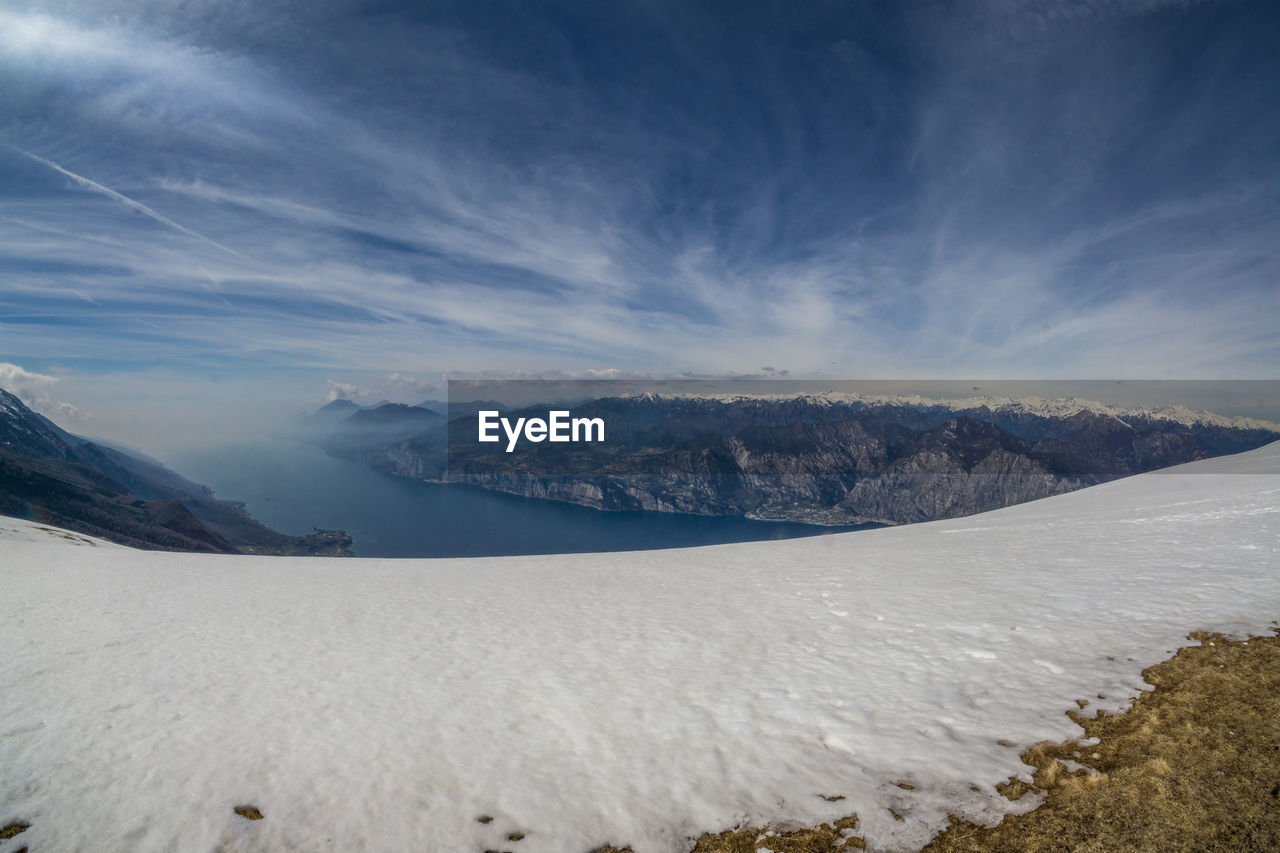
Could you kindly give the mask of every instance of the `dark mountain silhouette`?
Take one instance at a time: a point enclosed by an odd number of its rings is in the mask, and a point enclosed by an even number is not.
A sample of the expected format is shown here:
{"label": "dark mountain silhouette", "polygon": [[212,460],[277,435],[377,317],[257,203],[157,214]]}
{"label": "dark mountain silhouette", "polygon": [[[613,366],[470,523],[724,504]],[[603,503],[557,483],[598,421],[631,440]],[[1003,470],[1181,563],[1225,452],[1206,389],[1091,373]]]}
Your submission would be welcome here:
{"label": "dark mountain silhouette", "polygon": [[330,428],[361,409],[359,406],[350,400],[338,399],[327,404],[315,412],[301,419],[305,425],[322,428]]}
{"label": "dark mountain silhouette", "polygon": [[422,407],[395,403],[385,403],[374,408],[357,410],[338,423],[341,431],[369,433],[380,432],[395,435],[412,435],[444,422],[445,418],[442,414]]}

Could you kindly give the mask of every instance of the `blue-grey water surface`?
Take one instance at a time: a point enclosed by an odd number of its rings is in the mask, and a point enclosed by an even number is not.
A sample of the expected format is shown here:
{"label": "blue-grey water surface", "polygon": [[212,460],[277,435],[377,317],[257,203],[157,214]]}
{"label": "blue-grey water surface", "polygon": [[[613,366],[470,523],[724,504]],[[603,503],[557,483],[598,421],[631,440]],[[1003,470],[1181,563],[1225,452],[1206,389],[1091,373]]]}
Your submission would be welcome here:
{"label": "blue-grey water surface", "polygon": [[369,557],[429,557],[507,555],[656,549],[824,534],[835,529],[788,522],[765,522],[733,517],[707,517],[654,512],[604,512],[575,505],[517,497],[466,486],[420,482],[378,473],[355,462],[332,457],[317,447],[286,439],[270,439],[261,444],[191,451],[169,456],[164,462],[188,478],[212,487],[219,498],[244,501],[251,514],[264,524],[290,534],[308,534],[313,528],[342,529],[353,537],[356,554]]}

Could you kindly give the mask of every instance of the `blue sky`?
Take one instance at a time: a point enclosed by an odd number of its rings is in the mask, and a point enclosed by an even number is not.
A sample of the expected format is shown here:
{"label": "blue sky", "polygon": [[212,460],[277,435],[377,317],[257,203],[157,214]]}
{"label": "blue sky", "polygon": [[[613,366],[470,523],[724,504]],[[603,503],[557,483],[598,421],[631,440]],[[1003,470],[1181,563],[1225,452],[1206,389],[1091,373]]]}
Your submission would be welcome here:
{"label": "blue sky", "polygon": [[913,376],[1275,378],[1280,361],[1280,64],[1272,43],[1280,18],[1273,3],[1089,2],[542,3],[150,2],[0,2],[0,362],[55,383],[51,399],[100,415],[115,400],[303,403],[336,392],[409,399],[431,395],[445,375],[753,374],[766,365],[808,378]]}

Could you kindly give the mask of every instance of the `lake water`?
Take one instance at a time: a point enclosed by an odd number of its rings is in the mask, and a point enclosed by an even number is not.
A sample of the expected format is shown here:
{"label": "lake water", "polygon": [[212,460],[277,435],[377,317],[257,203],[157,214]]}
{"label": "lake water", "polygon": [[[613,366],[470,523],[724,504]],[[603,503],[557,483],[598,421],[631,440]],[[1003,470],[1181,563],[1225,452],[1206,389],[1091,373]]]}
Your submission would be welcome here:
{"label": "lake water", "polygon": [[344,530],[353,537],[356,554],[368,557],[430,557],[508,555],[657,549],[828,534],[854,528],[832,528],[787,522],[766,522],[730,517],[705,517],[653,512],[604,512],[574,505],[511,496],[467,486],[425,483],[378,473],[354,462],[332,457],[316,447],[285,439],[274,439],[258,445],[225,447],[170,455],[163,461],[180,474],[213,488],[219,498],[244,501],[251,515],[266,525],[290,534],[309,534],[314,527]]}

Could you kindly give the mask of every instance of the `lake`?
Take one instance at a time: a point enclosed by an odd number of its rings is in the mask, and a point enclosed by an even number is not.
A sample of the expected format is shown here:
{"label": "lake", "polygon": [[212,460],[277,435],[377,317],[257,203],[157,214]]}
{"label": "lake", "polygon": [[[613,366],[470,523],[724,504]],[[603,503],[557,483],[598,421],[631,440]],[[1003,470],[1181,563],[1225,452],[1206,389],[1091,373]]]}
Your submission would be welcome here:
{"label": "lake", "polygon": [[766,522],[733,517],[712,517],[653,512],[605,512],[579,506],[507,495],[469,486],[420,482],[375,472],[355,462],[332,457],[317,447],[287,439],[270,439],[263,443],[169,454],[163,461],[183,476],[213,488],[219,498],[244,501],[250,513],[262,523],[288,534],[309,534],[314,527],[344,530],[353,537],[356,554],[367,557],[440,557],[511,555],[659,549],[828,534],[856,528],[831,528],[791,522]]}

